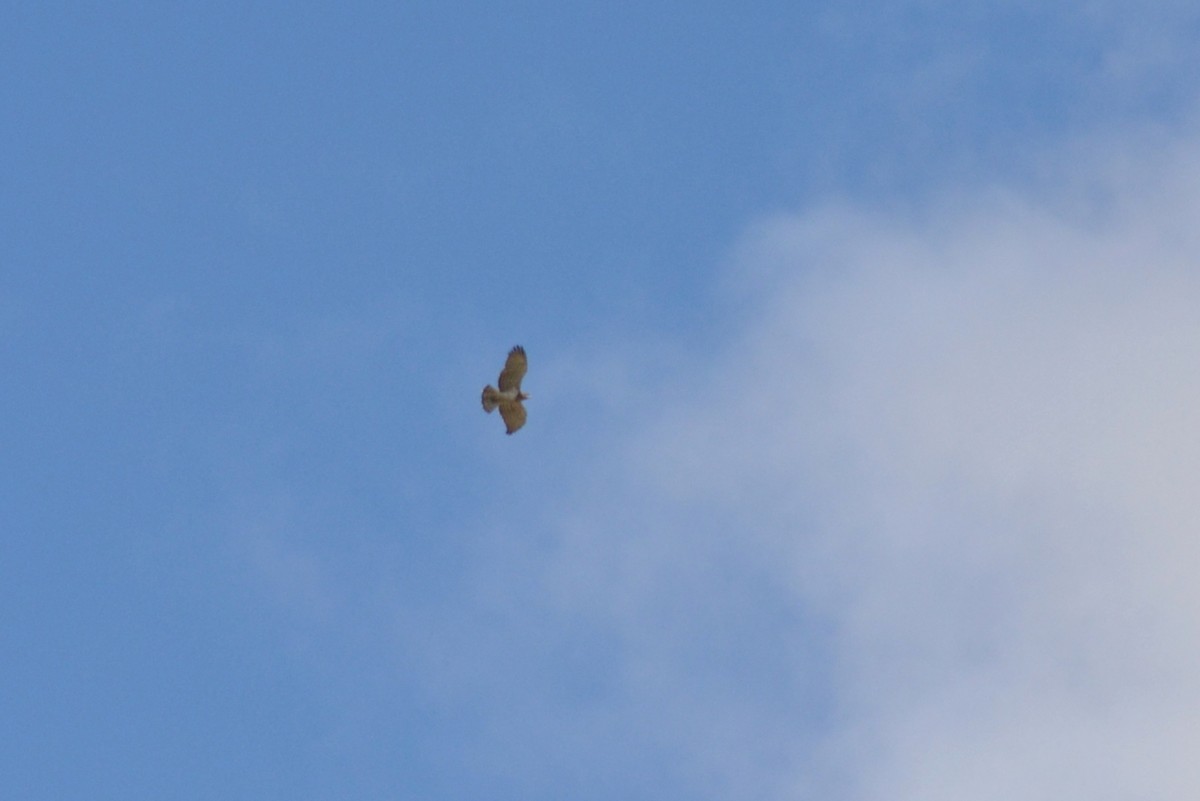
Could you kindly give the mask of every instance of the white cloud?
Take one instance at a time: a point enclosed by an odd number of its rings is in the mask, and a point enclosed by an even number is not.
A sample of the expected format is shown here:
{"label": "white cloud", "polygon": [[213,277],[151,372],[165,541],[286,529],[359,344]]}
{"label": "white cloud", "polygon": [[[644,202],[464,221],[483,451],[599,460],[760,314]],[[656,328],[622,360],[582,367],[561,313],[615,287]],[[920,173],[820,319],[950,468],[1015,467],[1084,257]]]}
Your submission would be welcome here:
{"label": "white cloud", "polygon": [[[907,211],[829,210],[769,221],[753,229],[739,250],[729,287],[750,284],[744,334],[696,381],[694,401],[670,405],[629,448],[618,479],[568,524],[557,568],[561,598],[611,622],[623,635],[629,692],[676,727],[677,744],[734,788],[757,772],[750,795],[853,799],[1184,798],[1200,795],[1200,588],[1194,577],[1200,556],[1200,235],[1193,217],[1200,204],[1200,153],[1195,142],[1094,143],[1035,188],[965,191]],[[782,742],[787,756],[757,757]]]}
{"label": "white cloud", "polygon": [[[736,247],[723,293],[730,298],[729,346],[706,360],[693,352],[654,381],[645,363],[679,356],[668,347],[618,346],[597,375],[563,357],[547,360],[539,397],[546,459],[532,430],[511,487],[473,527],[446,533],[457,566],[436,594],[414,586],[377,591],[416,571],[397,557],[369,569],[267,535],[289,523],[270,514],[252,527],[254,561],[277,596],[325,624],[354,610],[356,648],[382,628],[395,652],[348,671],[351,697],[376,680],[419,699],[455,744],[447,763],[472,766],[461,782],[501,786],[524,797],[814,799],[913,801],[1118,797],[1191,798],[1200,793],[1200,591],[1193,575],[1200,560],[1200,421],[1200,236],[1191,211],[1200,206],[1200,153],[1195,142],[1145,131],[1127,141],[1089,142],[1024,188],[965,188],[905,209],[831,208],[764,220]],[[597,452],[609,460],[595,473],[573,473]],[[388,707],[396,699],[363,696],[363,708]]]}

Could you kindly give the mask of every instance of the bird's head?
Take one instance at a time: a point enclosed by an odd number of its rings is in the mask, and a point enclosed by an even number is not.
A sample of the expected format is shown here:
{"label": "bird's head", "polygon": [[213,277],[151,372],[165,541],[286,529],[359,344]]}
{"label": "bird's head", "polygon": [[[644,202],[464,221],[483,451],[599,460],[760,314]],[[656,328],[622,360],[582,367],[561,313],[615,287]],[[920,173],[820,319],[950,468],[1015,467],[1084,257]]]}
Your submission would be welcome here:
{"label": "bird's head", "polygon": [[517,400],[521,401],[528,400],[531,396],[527,393],[518,391],[518,395]]}

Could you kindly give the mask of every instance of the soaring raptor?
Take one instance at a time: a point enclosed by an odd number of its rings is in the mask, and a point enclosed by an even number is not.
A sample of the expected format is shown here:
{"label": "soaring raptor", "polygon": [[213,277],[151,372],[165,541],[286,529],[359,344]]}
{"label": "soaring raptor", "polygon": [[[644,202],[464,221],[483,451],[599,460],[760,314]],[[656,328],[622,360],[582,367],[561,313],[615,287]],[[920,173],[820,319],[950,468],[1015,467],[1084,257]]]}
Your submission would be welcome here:
{"label": "soaring raptor", "polygon": [[521,402],[531,397],[520,390],[520,383],[527,370],[527,359],[523,347],[515,346],[508,355],[505,366],[498,379],[499,390],[489,385],[485,387],[482,394],[482,404],[485,411],[489,413],[498,408],[506,426],[506,434],[511,435],[526,423],[526,410]]}

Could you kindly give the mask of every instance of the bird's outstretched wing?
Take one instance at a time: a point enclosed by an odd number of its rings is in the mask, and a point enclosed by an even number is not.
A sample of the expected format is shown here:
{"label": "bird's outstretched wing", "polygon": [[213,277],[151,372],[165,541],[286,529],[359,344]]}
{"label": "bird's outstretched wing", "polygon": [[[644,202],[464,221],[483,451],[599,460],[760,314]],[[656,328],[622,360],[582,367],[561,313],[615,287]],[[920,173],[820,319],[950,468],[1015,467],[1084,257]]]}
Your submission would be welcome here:
{"label": "bird's outstretched wing", "polygon": [[500,414],[506,425],[506,434],[512,434],[523,426],[526,421],[526,410],[520,400],[502,403],[498,407]]}
{"label": "bird's outstretched wing", "polygon": [[[519,390],[521,381],[527,370],[527,361],[524,349],[520,346],[516,346],[510,351],[504,368],[499,377],[498,384],[501,392],[506,392],[513,389]],[[524,421],[524,412],[522,411],[520,420]]]}

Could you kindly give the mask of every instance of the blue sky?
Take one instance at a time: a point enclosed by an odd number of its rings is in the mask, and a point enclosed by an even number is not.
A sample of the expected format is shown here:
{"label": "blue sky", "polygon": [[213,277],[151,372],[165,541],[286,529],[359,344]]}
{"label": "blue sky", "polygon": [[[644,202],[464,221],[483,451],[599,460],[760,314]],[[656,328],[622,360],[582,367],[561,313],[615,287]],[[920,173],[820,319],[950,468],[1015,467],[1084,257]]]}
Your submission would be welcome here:
{"label": "blue sky", "polygon": [[[1195,797],[1200,711],[1195,472],[1200,462],[1200,269],[1200,133],[1196,125],[1199,12],[1180,2],[990,3],[490,4],[61,4],[11,10],[0,32],[0,351],[5,377],[0,494],[0,791],[22,799],[923,799]],[[511,438],[477,400],[514,343],[529,350],[529,425]]]}

